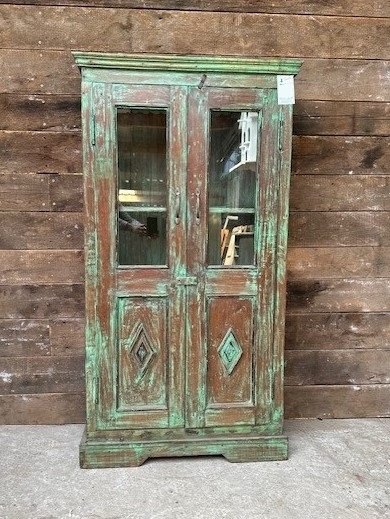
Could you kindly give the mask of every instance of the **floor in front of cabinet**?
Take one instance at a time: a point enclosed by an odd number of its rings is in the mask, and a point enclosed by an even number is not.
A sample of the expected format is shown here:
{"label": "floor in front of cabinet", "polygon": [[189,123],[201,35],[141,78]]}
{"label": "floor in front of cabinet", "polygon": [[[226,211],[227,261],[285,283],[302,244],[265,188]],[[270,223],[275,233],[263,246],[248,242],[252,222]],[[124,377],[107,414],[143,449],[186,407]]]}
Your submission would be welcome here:
{"label": "floor in front of cabinet", "polygon": [[83,429],[81,425],[50,426],[0,426],[0,517],[6,519],[50,519],[55,518],[128,519],[242,519],[252,518],[261,519],[381,519],[390,518],[390,419],[358,419],[354,420],[298,420],[285,422],[290,442],[290,457],[288,461],[239,464],[232,464],[220,457],[191,458],[151,460],[139,468],[82,470],[78,466],[78,445]]}

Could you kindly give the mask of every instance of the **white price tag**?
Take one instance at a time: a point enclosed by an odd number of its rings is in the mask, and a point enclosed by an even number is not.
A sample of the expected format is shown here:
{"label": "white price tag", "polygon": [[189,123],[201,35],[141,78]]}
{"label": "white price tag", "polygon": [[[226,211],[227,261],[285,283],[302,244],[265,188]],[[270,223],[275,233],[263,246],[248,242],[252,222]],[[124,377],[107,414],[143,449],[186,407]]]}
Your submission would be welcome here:
{"label": "white price tag", "polygon": [[293,75],[277,75],[277,85],[278,105],[286,105],[295,104],[294,79]]}

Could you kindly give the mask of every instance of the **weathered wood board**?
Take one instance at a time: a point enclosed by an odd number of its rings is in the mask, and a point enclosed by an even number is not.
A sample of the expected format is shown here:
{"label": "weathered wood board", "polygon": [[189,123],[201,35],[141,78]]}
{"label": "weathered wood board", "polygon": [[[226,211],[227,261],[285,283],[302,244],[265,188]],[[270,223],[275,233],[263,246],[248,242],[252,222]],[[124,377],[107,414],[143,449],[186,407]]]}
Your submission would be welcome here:
{"label": "weathered wood board", "polygon": [[[388,136],[390,132],[390,103],[353,101],[318,101],[297,99],[294,109],[294,135],[369,136]],[[0,122],[0,130],[21,131],[37,131],[60,132],[77,131],[81,129],[80,108],[80,95],[76,93],[72,95],[64,94],[33,94],[29,95],[6,93],[1,93],[0,98],[0,108],[3,116]]]}
{"label": "weathered wood board", "polygon": [[356,246],[390,246],[390,236],[388,231],[390,224],[390,213],[385,211],[376,212],[366,211],[355,211],[347,212],[306,211],[302,212],[292,212],[290,216],[290,227],[289,234],[290,238],[289,247],[333,247]]}
{"label": "weathered wood board", "polygon": [[306,16],[297,16],[241,13],[237,14],[221,13],[141,10],[74,8],[43,6],[37,10],[28,6],[0,5],[0,48],[23,49],[27,48],[56,49],[73,48],[76,34],[78,50],[105,51],[115,48],[116,52],[130,53],[141,52],[194,54],[237,55],[332,58],[389,59],[388,48],[384,43],[388,40],[390,21],[385,18]]}
{"label": "weathered wood board", "polygon": [[11,250],[0,251],[0,285],[6,284],[11,285],[36,284],[40,285],[51,284],[82,284],[84,277],[84,260],[82,251],[70,250],[51,251]]}
{"label": "weathered wood board", "polygon": [[[390,102],[390,93],[387,87],[387,79],[390,68],[390,61],[382,60],[336,59],[327,59],[305,58],[299,75],[296,80],[296,93],[298,99],[311,100],[349,101]],[[0,49],[0,93],[39,94],[68,94],[75,95],[80,93],[80,76],[70,54],[70,50],[59,50],[13,49]],[[33,71],[29,76],[24,73],[25,69]],[[197,54],[196,47],[191,54]],[[111,51],[117,50],[112,46]]]}
{"label": "weathered wood board", "polygon": [[52,212],[14,212],[0,212],[0,249],[5,250],[17,249],[24,250],[33,250],[60,249],[79,250],[83,248],[83,222],[82,214],[78,213]]}
{"label": "weathered wood board", "polygon": [[57,356],[64,356],[83,355],[84,351],[84,319],[77,318],[47,319],[6,319],[0,318],[0,357],[30,357],[50,355]]}
{"label": "weathered wood board", "polygon": [[287,314],[286,323],[286,350],[323,350],[346,349],[350,350],[367,349],[377,350],[390,348],[390,313],[345,313],[337,312],[335,313],[315,313]]}
{"label": "weathered wood board", "polygon": [[35,356],[31,358],[27,357],[20,357],[14,358],[4,357],[1,359],[2,371],[0,378],[0,394],[35,394],[44,393],[83,392],[84,382],[84,356],[59,356],[55,357],[45,356],[43,357]]}
{"label": "weathered wood board", "polygon": [[306,101],[298,99],[294,107],[294,127],[293,131],[295,135],[347,135],[351,136],[364,135],[384,135],[389,136],[390,132],[390,103],[363,102],[345,101]]}
{"label": "weathered wood board", "polygon": [[390,277],[390,247],[363,247],[355,246],[353,247],[323,247],[290,248],[288,254],[287,267],[290,280],[299,279],[321,279],[332,278],[336,279],[343,278],[383,278]]}
{"label": "weathered wood board", "polygon": [[17,394],[0,395],[0,423],[21,425],[26,424],[56,424],[81,423],[85,421],[85,393],[72,393],[68,391],[64,393]]}
{"label": "weathered wood board", "polygon": [[19,286],[5,285],[0,285],[0,319],[33,319],[64,318],[68,317],[75,318],[79,318],[83,316],[84,308],[84,285],[23,285]]}
{"label": "weathered wood board", "polygon": [[52,173],[76,173],[80,174],[82,171],[80,142],[81,144],[81,137],[79,133],[61,133],[55,132],[51,133],[41,132],[18,132],[0,131],[0,173],[39,173],[43,174]]}
{"label": "weathered wood board", "polygon": [[376,417],[381,416],[386,417],[390,417],[389,405],[390,393],[390,385],[386,384],[362,385],[353,384],[351,385],[327,385],[286,387],[285,393],[286,413],[286,418],[309,418],[313,417],[322,418],[345,418]]}
{"label": "weathered wood board", "polygon": [[[303,14],[313,14],[334,16],[338,15],[345,16],[390,17],[390,7],[381,0],[373,0],[369,5],[363,0],[341,0],[337,2],[319,2],[315,0],[290,0],[286,3],[282,0],[264,0],[260,2],[256,0],[223,0],[199,0],[195,2],[188,0],[72,0],[13,0],[12,4],[23,5],[47,5],[93,7],[111,7],[129,9],[139,8],[152,9],[186,10],[191,11],[237,12]],[[7,4],[10,0],[0,0],[0,4]]]}

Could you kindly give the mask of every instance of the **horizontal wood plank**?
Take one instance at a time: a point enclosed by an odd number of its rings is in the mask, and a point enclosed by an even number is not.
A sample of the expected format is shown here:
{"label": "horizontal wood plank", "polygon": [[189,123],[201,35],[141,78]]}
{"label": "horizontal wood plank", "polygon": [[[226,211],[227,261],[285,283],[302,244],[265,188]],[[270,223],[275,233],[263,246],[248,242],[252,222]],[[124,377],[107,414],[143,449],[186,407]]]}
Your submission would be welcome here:
{"label": "horizontal wood plank", "polygon": [[9,358],[3,357],[1,361],[2,367],[2,371],[0,375],[0,394],[25,394],[77,392],[83,392],[84,388],[84,357],[80,356],[73,356],[71,357],[37,357],[25,358],[21,357]]}
{"label": "horizontal wood plank", "polygon": [[[390,246],[390,237],[388,231],[390,224],[390,212],[293,212],[290,218],[289,247],[328,247],[351,246]],[[31,250],[54,249],[68,249],[81,250],[83,246],[83,236],[82,213],[48,213],[30,212],[26,213],[10,212],[0,213],[0,249],[5,250],[27,249]]]}
{"label": "horizontal wood plank", "polygon": [[72,174],[60,174],[11,173],[11,174],[4,173],[0,175],[0,211],[8,211],[29,212],[41,211],[45,212],[52,211],[79,212],[83,210],[83,206],[82,175]]}
{"label": "horizontal wood plank", "polygon": [[81,136],[79,133],[35,132],[16,132],[0,131],[0,173],[82,173],[81,152]]}
{"label": "horizontal wood plank", "polygon": [[390,384],[390,372],[388,368],[390,364],[390,344],[388,350],[367,350],[361,349],[357,350],[307,351],[290,351],[286,352],[285,384],[290,386],[299,385],[326,385],[365,384]]}
{"label": "horizontal wood plank", "polygon": [[[293,155],[292,170],[295,175],[383,175],[390,174],[390,140],[385,137],[297,136],[293,140]],[[0,131],[0,171],[3,175],[39,173],[71,174],[80,175],[82,171],[81,150],[81,134],[72,132],[16,132]],[[81,206],[81,177],[73,180],[62,178],[53,181],[65,190],[63,197],[75,199],[58,201],[60,206],[74,210]],[[6,178],[3,182],[6,199],[8,190],[15,189],[11,181],[8,187]],[[32,178],[30,190],[35,191]],[[378,180],[367,180],[366,182],[381,182]],[[45,203],[39,199],[37,203]],[[31,179],[27,176],[26,183]],[[19,181],[24,182],[22,176]],[[344,180],[340,177],[339,182]],[[359,182],[351,180],[348,182]]]}
{"label": "horizontal wood plank", "polygon": [[7,285],[38,284],[79,284],[83,282],[84,278],[84,270],[83,251],[62,250],[58,251],[38,251],[16,250],[8,250],[4,251],[0,251],[0,284]]}
{"label": "horizontal wood plank", "polygon": [[46,211],[50,210],[49,180],[45,175],[23,174],[12,174],[4,173],[0,175],[0,211]]}
{"label": "horizontal wood plank", "polygon": [[26,50],[4,49],[0,51],[0,93],[30,94],[74,94],[79,95],[81,90],[81,79],[78,67],[75,63],[71,54],[69,51],[48,51],[44,52],[37,50],[24,49]]}
{"label": "horizontal wood plank", "polygon": [[63,174],[61,175],[52,175],[49,182],[50,200],[50,206],[53,211],[79,212],[83,210],[83,179],[82,175],[71,175]]}
{"label": "horizontal wood plank", "polygon": [[85,395],[82,393],[53,393],[49,394],[22,394],[0,395],[0,424],[6,424],[24,425],[81,423],[85,421]]}
{"label": "horizontal wood plank", "polygon": [[66,319],[0,319],[0,357],[29,357],[50,355],[57,356],[69,356],[78,355],[80,356],[84,354],[84,319]]}
{"label": "horizontal wood plank", "polygon": [[[302,14],[312,14],[333,16],[337,15],[344,16],[385,17],[390,17],[390,7],[381,0],[374,0],[368,4],[363,0],[341,0],[337,2],[326,2],[315,0],[290,0],[286,2],[282,0],[244,0],[223,0],[199,0],[195,2],[187,0],[71,0],[13,0],[11,4],[26,5],[52,6],[111,7],[129,9],[159,9],[200,11],[233,12],[238,12]],[[8,4],[9,0],[0,0],[0,4]]]}
{"label": "horizontal wood plank", "polygon": [[[308,100],[355,101],[382,101],[386,102],[390,101],[390,94],[387,84],[390,65],[390,61],[341,59],[310,59],[305,59],[296,80],[296,98]],[[374,81],[379,81],[381,85],[375,85]]]}
{"label": "horizontal wood plank", "polygon": [[377,136],[383,135],[388,136],[390,133],[390,103],[365,102],[321,101],[316,100],[306,101],[298,99],[294,106],[293,127],[293,133],[297,135],[343,135],[362,136],[366,135]]}
{"label": "horizontal wood plank", "polygon": [[28,357],[50,355],[51,351],[50,329],[49,322],[45,321],[13,319],[0,319],[0,357]]}
{"label": "horizontal wood plank", "polygon": [[321,174],[325,175],[362,174],[366,175],[371,174],[381,175],[390,173],[390,140],[385,137],[361,137],[302,136],[293,138],[293,152],[292,171],[296,174]]}
{"label": "horizontal wood plank", "polygon": [[333,247],[356,246],[390,246],[390,212],[366,212],[292,212],[290,216],[289,229],[289,247]]}
{"label": "horizontal wood plank", "polygon": [[302,280],[293,280],[288,282],[287,295],[287,307],[289,312],[299,313],[316,312],[386,312],[390,311],[390,278],[372,279]]}
{"label": "horizontal wood plank", "polygon": [[[303,100],[312,100],[390,102],[390,92],[387,86],[387,79],[390,72],[390,61],[372,60],[336,59],[316,59],[306,58],[296,80],[296,98]],[[80,95],[80,74],[69,51],[32,50],[0,49],[0,93],[16,93],[20,95],[61,94]],[[171,52],[177,52],[177,48],[172,48]],[[190,53],[196,54],[195,48]],[[24,73],[29,69],[29,74]]]}
{"label": "horizontal wood plank", "polygon": [[10,94],[2,93],[0,96],[0,112],[3,114],[0,122],[0,130],[19,131],[58,131],[62,132],[80,130],[81,126],[80,101],[80,95],[28,95]]}
{"label": "horizontal wood plank", "polygon": [[384,18],[344,17],[298,16],[243,13],[238,14],[222,13],[139,10],[127,11],[109,8],[103,9],[52,7],[30,8],[29,6],[0,5],[0,48],[74,49],[96,51],[174,53],[186,54],[190,53],[209,54],[211,49],[217,54],[226,54],[256,56],[314,57],[330,58],[389,59],[387,44],[390,27],[390,21]]}
{"label": "horizontal wood plank", "polygon": [[390,277],[390,247],[330,247],[328,248],[290,248],[288,251],[288,257],[287,266],[289,279],[312,279],[335,278],[355,278],[359,277],[363,278]]}
{"label": "horizontal wood plank", "polygon": [[[305,100],[298,99],[294,107],[294,120],[293,133],[297,135],[370,136],[388,136],[390,132],[390,103],[370,102],[357,102]],[[0,109],[3,115],[0,124],[0,130],[19,131],[56,131],[60,132],[79,131],[81,127],[80,106],[80,95],[53,94],[26,95],[2,93],[0,97]]]}
{"label": "horizontal wood plank", "polygon": [[377,176],[371,175],[293,175],[291,185],[290,210],[301,211],[390,211],[390,175]]}
{"label": "horizontal wood plank", "polygon": [[79,318],[84,316],[84,285],[25,285],[21,286],[3,285],[0,288],[0,319],[47,319],[64,318],[68,317],[73,318]]}
{"label": "horizontal wood plank", "polygon": [[286,418],[348,418],[371,417],[390,417],[390,385],[380,384],[372,385],[353,385],[313,386],[295,386],[285,388],[285,398]]}
{"label": "horizontal wood plank", "polygon": [[57,356],[80,355],[84,353],[85,342],[84,339],[84,328],[85,324],[83,319],[62,319],[50,322],[50,338],[51,354]]}
{"label": "horizontal wood plank", "polygon": [[390,349],[390,313],[322,313],[312,314],[286,314],[286,340],[285,344],[286,350],[330,350],[339,349]]}
{"label": "horizontal wood plank", "polygon": [[79,250],[83,249],[84,244],[83,233],[83,217],[81,213],[59,213],[19,212],[0,212],[0,249],[5,250],[9,250],[24,249],[28,250],[55,249],[71,249]]}

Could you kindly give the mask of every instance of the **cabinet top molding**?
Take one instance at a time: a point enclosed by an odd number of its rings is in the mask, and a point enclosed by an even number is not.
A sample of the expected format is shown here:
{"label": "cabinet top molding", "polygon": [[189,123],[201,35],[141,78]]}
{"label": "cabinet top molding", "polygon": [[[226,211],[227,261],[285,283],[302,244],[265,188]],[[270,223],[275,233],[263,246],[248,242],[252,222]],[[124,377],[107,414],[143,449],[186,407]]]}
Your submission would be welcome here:
{"label": "cabinet top molding", "polygon": [[212,56],[178,55],[136,54],[103,53],[85,52],[72,52],[76,64],[81,68],[103,68],[148,71],[195,72],[254,74],[277,74],[296,75],[299,71],[302,61],[294,59],[274,58],[253,58],[237,56]]}

